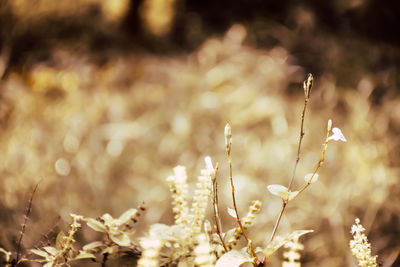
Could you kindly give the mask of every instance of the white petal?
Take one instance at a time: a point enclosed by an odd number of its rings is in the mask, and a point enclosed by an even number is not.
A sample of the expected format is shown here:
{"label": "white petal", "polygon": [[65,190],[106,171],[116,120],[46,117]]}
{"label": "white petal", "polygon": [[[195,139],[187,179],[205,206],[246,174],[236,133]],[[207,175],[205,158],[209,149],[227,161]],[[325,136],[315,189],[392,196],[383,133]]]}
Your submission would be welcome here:
{"label": "white petal", "polygon": [[332,129],[332,133],[334,133],[327,139],[330,140],[339,141],[339,140],[344,142],[348,142],[347,141],[342,132],[340,129],[335,127],[335,128]]}

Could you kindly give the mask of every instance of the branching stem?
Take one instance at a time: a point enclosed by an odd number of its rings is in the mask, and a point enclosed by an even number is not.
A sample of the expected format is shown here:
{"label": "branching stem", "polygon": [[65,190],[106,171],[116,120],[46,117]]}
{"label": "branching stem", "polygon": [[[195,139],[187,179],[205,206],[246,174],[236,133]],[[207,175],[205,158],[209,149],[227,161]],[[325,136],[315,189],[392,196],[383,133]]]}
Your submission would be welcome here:
{"label": "branching stem", "polygon": [[[303,138],[305,134],[304,128],[304,124],[305,116],[307,105],[309,101],[310,93],[312,88],[313,82],[313,78],[312,74],[308,74],[308,76],[307,80],[305,80],[303,84],[304,92],[305,97],[303,110],[301,116],[301,120],[300,133],[297,151],[297,154],[295,163],[289,183],[288,187],[288,191],[290,191],[290,189],[293,183],[295,176],[298,164],[300,160],[301,147]],[[272,242],[274,238],[280,223],[282,217],[288,203],[288,201],[283,200],[281,211],[275,223],[275,225],[272,233],[270,238],[270,242]]]}

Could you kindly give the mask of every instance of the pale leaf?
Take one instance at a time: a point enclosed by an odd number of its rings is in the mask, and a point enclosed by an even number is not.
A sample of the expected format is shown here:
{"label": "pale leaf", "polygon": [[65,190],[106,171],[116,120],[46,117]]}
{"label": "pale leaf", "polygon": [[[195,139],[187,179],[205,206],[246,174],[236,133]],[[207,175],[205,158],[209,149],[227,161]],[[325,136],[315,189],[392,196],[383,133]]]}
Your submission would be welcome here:
{"label": "pale leaf", "polygon": [[289,201],[293,199],[298,195],[299,191],[291,191],[287,192],[282,192],[278,194],[283,200]]}
{"label": "pale leaf", "polygon": [[234,240],[233,237],[234,232],[235,234],[236,228],[231,228],[233,229],[228,230],[223,237],[225,243],[228,243],[233,241]]}
{"label": "pale leaf", "polygon": [[238,267],[243,264],[246,263],[251,263],[253,262],[253,258],[249,256],[249,254],[243,251],[236,250],[232,250],[222,255],[216,263],[215,267]]}
{"label": "pale leaf", "polygon": [[50,255],[46,252],[41,250],[35,249],[30,249],[30,253],[31,251],[32,253],[42,257],[46,258]]}
{"label": "pale leaf", "polygon": [[114,221],[114,219],[110,214],[106,213],[102,215],[101,218],[104,222],[104,225],[111,225]]}
{"label": "pale leaf", "polygon": [[53,263],[51,262],[49,262],[44,265],[42,266],[45,267],[53,267]]}
{"label": "pale leaf", "polygon": [[236,219],[237,218],[236,211],[234,209],[228,208],[227,207],[227,211],[230,216]]}
{"label": "pale leaf", "polygon": [[281,193],[288,192],[288,190],[285,186],[275,184],[267,186],[268,191],[269,190],[271,194],[275,195],[280,196],[279,194]]}
{"label": "pale leaf", "polygon": [[132,218],[137,214],[137,209],[131,208],[123,213],[118,219],[118,223],[121,225],[128,223],[131,219]]}
{"label": "pale leaf", "polygon": [[[310,174],[306,174],[304,178],[305,182],[306,182],[309,183],[307,182],[313,183],[317,181],[319,176],[318,173],[315,173],[315,175],[312,173],[308,173]],[[309,179],[313,178],[312,179],[312,180]]]}
{"label": "pale leaf", "polygon": [[92,254],[84,251],[80,251],[80,253],[73,259],[76,260],[81,259],[94,258],[94,259],[96,258],[95,255]]}
{"label": "pale leaf", "polygon": [[273,241],[269,243],[263,251],[263,253],[267,259],[277,250],[285,244],[290,241],[294,239],[298,238],[303,235],[314,231],[312,230],[297,230],[295,231],[294,231],[290,234],[286,235],[285,237],[281,237],[277,236]]}
{"label": "pale leaf", "polygon": [[85,218],[84,220],[86,221],[88,226],[94,230],[96,231],[103,232],[107,232],[107,227],[106,229],[105,225],[98,221],[94,219],[90,218]]}
{"label": "pale leaf", "polygon": [[47,246],[42,248],[42,249],[46,250],[49,254],[54,256],[58,254],[59,251],[55,248],[50,246]]}
{"label": "pale leaf", "polygon": [[131,241],[129,237],[125,233],[121,232],[117,233],[119,234],[114,234],[110,236],[111,240],[117,244],[121,246],[129,246],[131,243]]}
{"label": "pale leaf", "polygon": [[288,191],[288,187],[287,189],[286,187],[281,185],[274,184],[272,185],[267,186],[267,188],[270,192],[271,194],[276,195],[280,197],[284,200],[287,201],[291,200],[296,197],[299,192],[297,191],[293,191],[295,192]]}
{"label": "pale leaf", "polygon": [[103,245],[103,242],[99,241],[96,241],[92,242],[88,244],[86,244],[85,247],[84,245],[82,249],[85,251],[92,250]]}

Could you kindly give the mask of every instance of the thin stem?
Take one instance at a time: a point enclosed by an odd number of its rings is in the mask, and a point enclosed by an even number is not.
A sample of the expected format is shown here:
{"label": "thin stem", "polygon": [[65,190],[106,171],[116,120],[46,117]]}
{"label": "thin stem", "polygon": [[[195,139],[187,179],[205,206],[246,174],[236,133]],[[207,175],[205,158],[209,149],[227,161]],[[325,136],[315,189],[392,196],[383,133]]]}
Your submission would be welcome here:
{"label": "thin stem", "polygon": [[231,148],[231,144],[232,144],[231,138],[230,137],[229,144],[226,145],[226,149],[228,158],[229,166],[229,175],[231,184],[232,194],[232,198],[233,204],[237,219],[237,222],[245,239],[246,239],[248,245],[251,253],[255,259],[258,264],[259,260],[255,252],[244,228],[241,222],[237,207],[235,195],[235,190],[233,181],[232,168]]}
{"label": "thin stem", "polygon": [[289,191],[291,187],[295,177],[295,175],[299,161],[300,161],[300,156],[302,141],[305,134],[304,128],[304,124],[305,114],[307,106],[309,100],[310,99],[306,98],[305,99],[303,110],[301,116],[301,121],[300,134],[298,146],[296,159],[295,164],[293,169],[291,178],[288,187],[288,189]]}
{"label": "thin stem", "polygon": [[214,210],[213,208],[214,214],[214,218],[217,230],[217,235],[219,236],[220,240],[225,252],[229,251],[227,249],[221,233],[222,233],[222,228],[221,221],[219,216],[218,201],[218,186],[216,176],[217,176],[218,168],[218,163],[217,163],[215,168],[215,172],[213,178],[212,176],[213,188],[212,186],[213,192],[213,204]]}
{"label": "thin stem", "polygon": [[307,105],[309,101],[310,93],[312,88],[313,82],[313,78],[312,74],[308,74],[307,80],[304,81],[303,86],[305,96],[303,110],[301,116],[301,121],[300,134],[298,146],[296,159],[291,178],[288,187],[288,191],[289,191],[291,187],[294,180],[298,164],[300,160],[300,156],[302,141],[305,134],[304,128],[304,124],[305,116]]}
{"label": "thin stem", "polygon": [[[305,116],[307,105],[309,101],[310,93],[312,88],[313,82],[313,78],[312,74],[308,74],[307,80],[304,81],[303,86],[305,97],[303,110],[301,116],[301,120],[300,133],[297,151],[297,154],[295,163],[290,180],[288,187],[288,191],[290,191],[290,189],[293,183],[295,176],[298,164],[300,160],[301,147],[303,138],[305,134],[304,128],[304,124]],[[275,225],[273,231],[271,235],[270,242],[272,242],[274,238],[280,223],[280,221],[282,217],[288,203],[289,202],[284,200],[283,202],[281,211],[275,223]]]}
{"label": "thin stem", "polygon": [[324,156],[328,146],[329,138],[328,140],[329,136],[330,130],[328,130],[327,133],[326,139],[323,145],[323,147],[320,158],[314,170],[312,175],[306,184],[300,189],[298,194],[299,194],[305,190],[305,189],[311,185],[312,181],[312,180],[319,169],[322,165],[324,161]]}
{"label": "thin stem", "polygon": [[286,207],[288,202],[283,201],[283,204],[279,215],[276,222],[272,233],[270,238],[270,242],[272,242],[274,238],[281,219]]}
{"label": "thin stem", "polygon": [[28,219],[29,219],[29,216],[32,209],[32,204],[34,195],[38,187],[39,183],[38,182],[32,192],[29,202],[26,212],[24,216],[24,221],[22,225],[22,227],[17,245],[17,249],[16,262],[18,263],[20,259],[21,255],[21,249],[22,241],[25,231]]}

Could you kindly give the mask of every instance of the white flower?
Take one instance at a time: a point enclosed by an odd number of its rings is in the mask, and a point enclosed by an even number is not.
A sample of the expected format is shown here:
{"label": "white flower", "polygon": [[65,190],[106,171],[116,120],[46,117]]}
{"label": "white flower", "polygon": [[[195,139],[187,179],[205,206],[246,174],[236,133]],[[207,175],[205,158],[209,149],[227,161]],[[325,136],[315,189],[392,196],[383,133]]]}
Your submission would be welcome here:
{"label": "white flower", "polygon": [[328,140],[340,141],[338,140],[340,140],[344,142],[348,142],[347,141],[341,130],[338,128],[334,127],[332,130],[332,134],[333,133],[329,138],[328,136]]}

